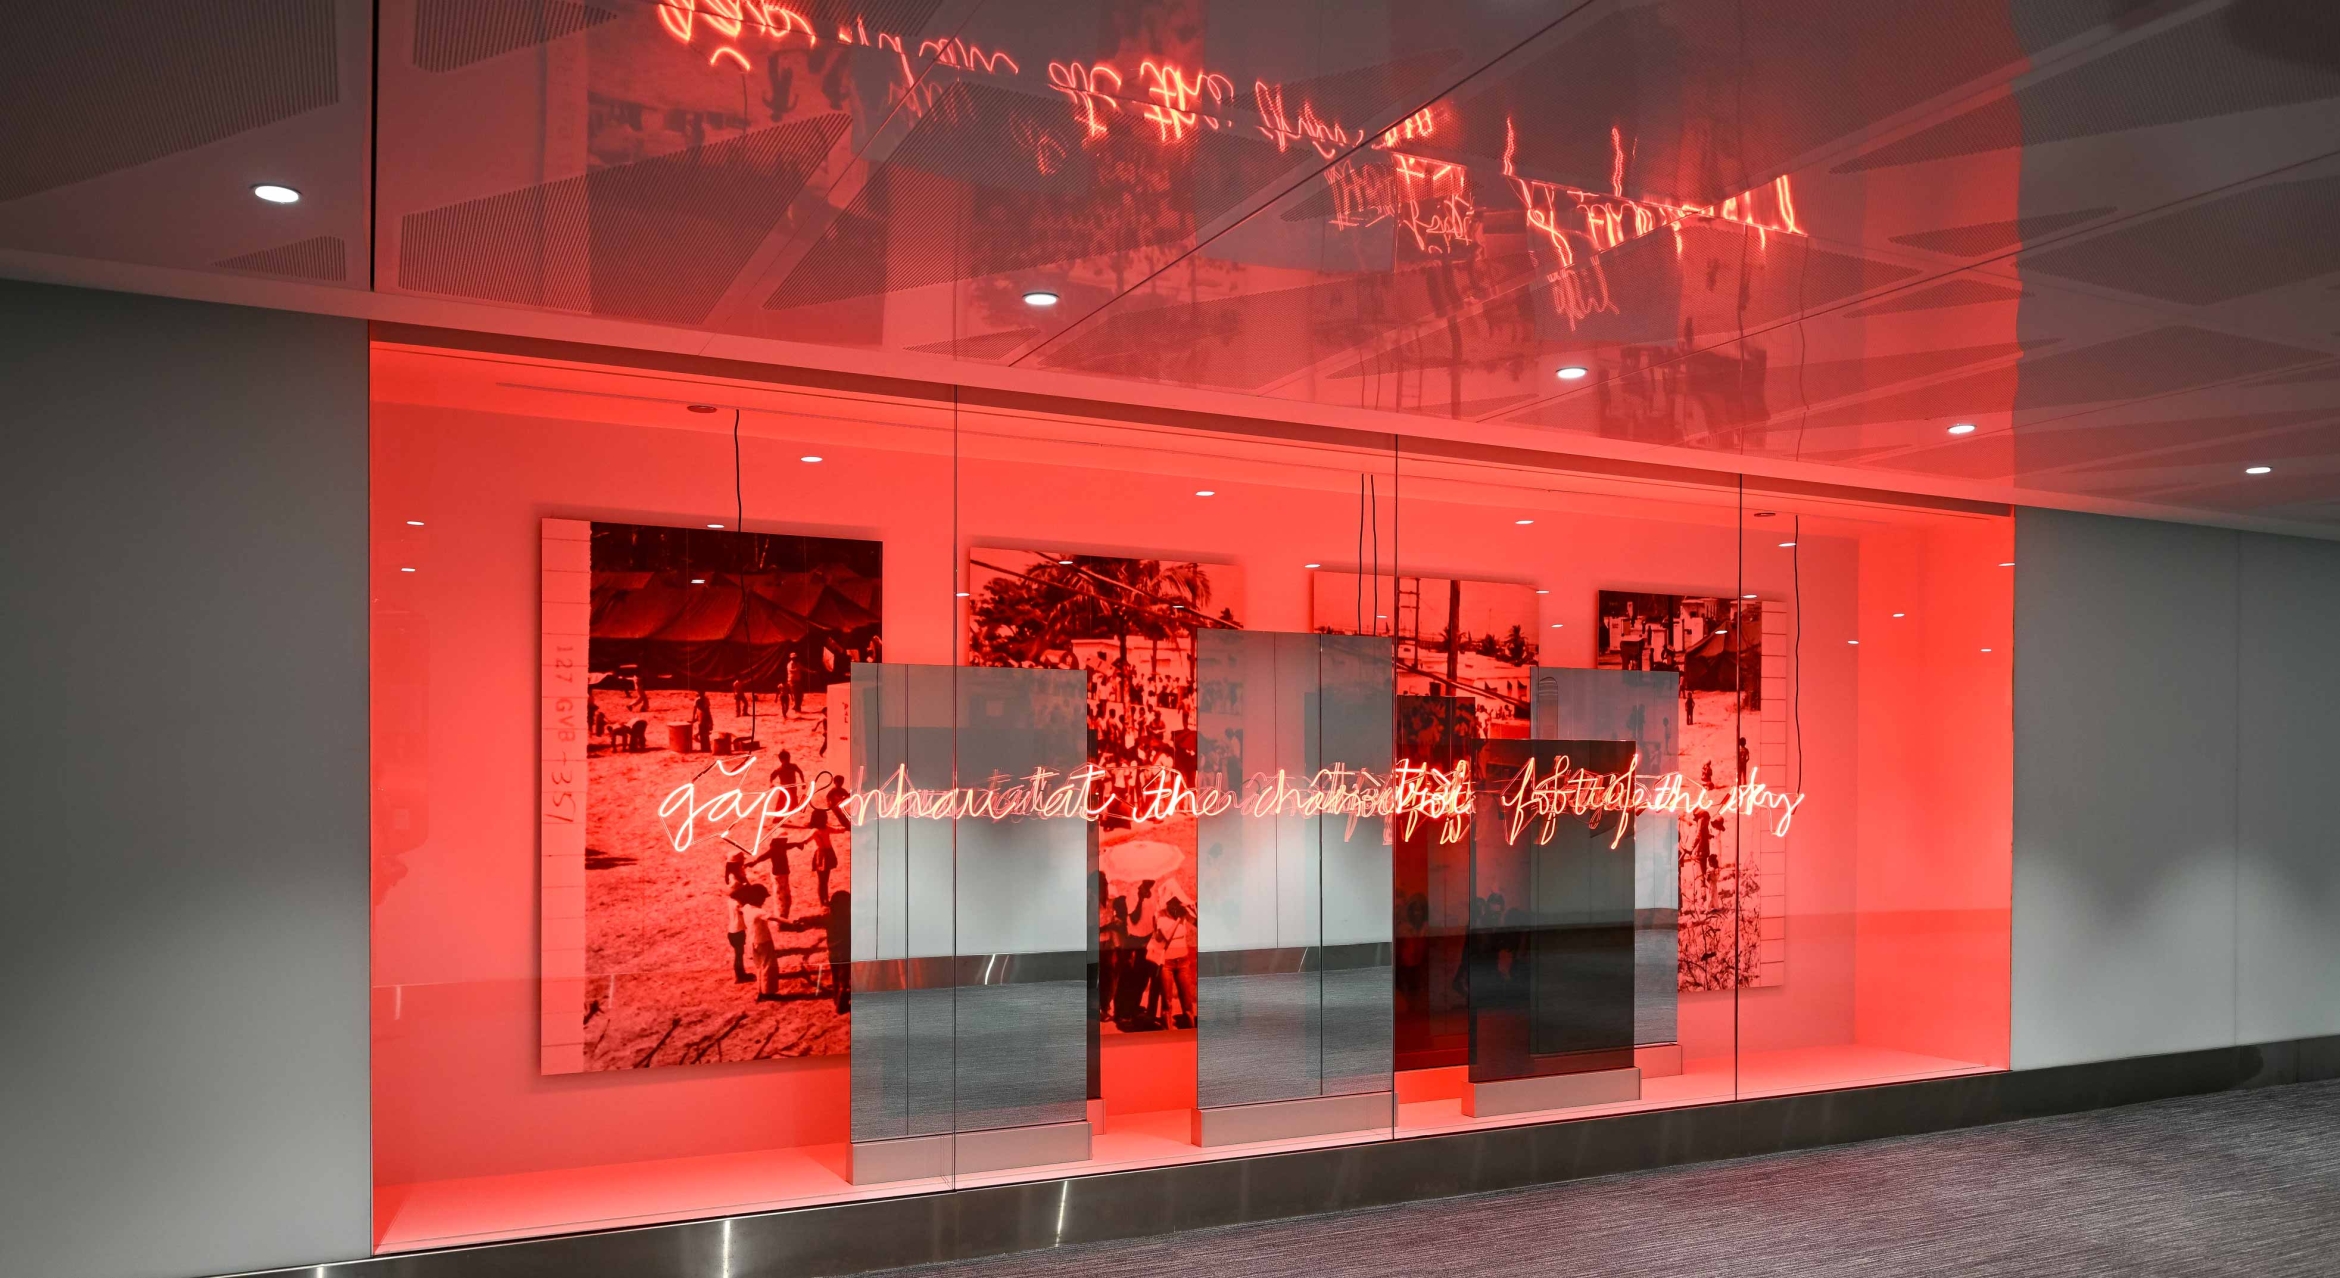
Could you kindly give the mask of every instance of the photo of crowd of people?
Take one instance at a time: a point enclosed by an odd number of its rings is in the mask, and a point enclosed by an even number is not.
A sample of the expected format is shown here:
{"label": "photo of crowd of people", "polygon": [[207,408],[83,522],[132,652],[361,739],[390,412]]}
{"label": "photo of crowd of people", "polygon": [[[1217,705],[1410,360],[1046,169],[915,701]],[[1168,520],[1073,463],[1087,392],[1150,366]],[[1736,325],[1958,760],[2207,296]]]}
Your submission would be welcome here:
{"label": "photo of crowd of people", "polygon": [[1381,635],[1394,639],[1398,695],[1452,698],[1475,719],[1473,734],[1480,739],[1523,739],[1529,734],[1530,679],[1539,654],[1536,595],[1529,585],[1403,575],[1382,577],[1322,569],[1311,574],[1311,625],[1321,633]]}
{"label": "photo of crowd of people", "polygon": [[[585,1068],[603,1070],[842,1053],[849,1045],[848,892],[852,840],[844,805],[848,783],[833,765],[829,698],[842,695],[853,661],[880,659],[881,546],[878,542],[596,522],[592,526],[585,874]],[[679,822],[669,798],[687,785],[697,797],[741,790],[751,810],[776,789],[781,821]]]}
{"label": "photo of crowd of people", "polygon": [[1204,628],[1241,628],[1242,575],[1232,566],[1045,551],[978,547],[969,551],[968,659],[970,664],[1082,670],[1087,681],[1091,761],[1103,770],[1108,804],[1099,819],[1100,1017],[1109,1031],[1128,1033],[1193,1028],[1196,903],[1187,886],[1197,881],[1198,851],[1192,815],[1140,822],[1138,807],[1149,776],[1168,770],[1193,785],[1197,760],[1195,634]]}
{"label": "photo of crowd of people", "polygon": [[[1597,668],[1674,671],[1681,674],[1679,756],[1669,767],[1709,788],[1727,788],[1747,779],[1761,701],[1761,601],[1606,590],[1597,593]],[[1678,972],[1681,990],[1725,990],[1761,981],[1762,888],[1758,858],[1742,854],[1729,817],[1701,812],[1683,820],[1678,837],[1680,880]]]}

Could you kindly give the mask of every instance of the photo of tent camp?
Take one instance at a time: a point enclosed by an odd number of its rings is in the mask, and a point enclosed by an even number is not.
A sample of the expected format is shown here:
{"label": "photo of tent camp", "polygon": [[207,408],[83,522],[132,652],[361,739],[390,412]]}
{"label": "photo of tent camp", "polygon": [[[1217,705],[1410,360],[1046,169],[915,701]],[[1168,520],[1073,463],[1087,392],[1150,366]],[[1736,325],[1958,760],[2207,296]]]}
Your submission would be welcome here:
{"label": "photo of tent camp", "polygon": [[1311,622],[1320,633],[1385,635],[1395,640],[1397,695],[1452,698],[1473,718],[1476,739],[1524,738],[1528,735],[1530,683],[1538,654],[1536,595],[1529,585],[1403,575],[1377,577],[1341,571],[1316,571],[1311,576]]}
{"label": "photo of tent camp", "polygon": [[[881,543],[870,541],[596,522],[591,525],[590,747],[586,772],[585,1068],[607,1070],[842,1053],[850,1042],[846,928],[851,837],[833,793],[842,741],[831,743],[831,688],[841,694],[854,660],[880,660]],[[811,806],[775,824],[721,815],[692,820],[692,809],[737,789],[749,814],[775,786],[787,792],[782,808]]]}
{"label": "photo of tent camp", "polygon": [[1195,633],[1206,628],[1241,629],[1242,575],[1234,566],[978,546],[969,551],[967,660],[975,665],[1082,670],[1087,678],[1091,761],[1101,767],[1114,800],[1099,820],[1100,868],[1106,882],[1100,911],[1101,1017],[1108,1031],[1128,1033],[1193,1028],[1194,1010],[1171,962],[1193,960],[1198,836],[1192,815],[1144,823],[1132,819],[1147,773],[1168,767],[1193,784],[1197,759]]}
{"label": "photo of tent camp", "polygon": [[[1679,756],[1672,766],[1692,782],[1724,788],[1743,781],[1750,765],[1749,737],[1759,737],[1757,718],[1761,710],[1761,602],[1753,600],[1604,590],[1597,593],[1596,668],[1675,671],[1681,674]],[[1746,831],[1735,831],[1730,817],[1701,813],[1680,823],[1679,989],[1720,990],[1760,983],[1762,976],[1762,895],[1757,857],[1738,855]]]}

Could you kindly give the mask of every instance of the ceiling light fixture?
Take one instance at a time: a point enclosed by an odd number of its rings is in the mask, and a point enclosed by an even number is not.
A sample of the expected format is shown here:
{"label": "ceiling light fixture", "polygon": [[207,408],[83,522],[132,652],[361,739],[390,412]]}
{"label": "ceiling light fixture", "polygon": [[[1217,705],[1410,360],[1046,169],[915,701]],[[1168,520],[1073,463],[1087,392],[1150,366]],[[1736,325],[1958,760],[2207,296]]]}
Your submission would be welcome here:
{"label": "ceiling light fixture", "polygon": [[1589,370],[1582,366],[1571,365],[1559,368],[1556,374],[1559,379],[1566,381],[1578,380],[1587,376]]}
{"label": "ceiling light fixture", "polygon": [[1861,642],[1856,639],[1849,639],[1846,641],[1848,645],[1857,646]]}
{"label": "ceiling light fixture", "polygon": [[2014,561],[2006,561],[1998,564],[1999,567],[2004,568],[2010,568],[2015,566]]}
{"label": "ceiling light fixture", "polygon": [[1892,614],[1892,618],[1899,619],[1907,617],[1905,612],[1896,612]]}
{"label": "ceiling light fixture", "polygon": [[1991,653],[1993,649],[1986,647],[1979,650],[1983,653]]}
{"label": "ceiling light fixture", "polygon": [[1564,623],[1552,623],[1551,628],[1564,628]]}
{"label": "ceiling light fixture", "polygon": [[1215,496],[1215,490],[1203,489],[1205,490],[1196,490],[1195,495],[1202,498],[1207,498]]}
{"label": "ceiling light fixture", "polygon": [[1306,569],[1317,569],[1321,568],[1321,564],[1312,562],[1302,565]]}
{"label": "ceiling light fixture", "polygon": [[965,591],[956,592],[955,598],[969,598],[969,592]]}
{"label": "ceiling light fixture", "polygon": [[1797,542],[1791,540],[1778,543],[1779,548],[1796,548]]}
{"label": "ceiling light fixture", "polygon": [[1535,521],[1529,518],[1515,519],[1515,525],[1523,526],[1532,525]]}
{"label": "ceiling light fixture", "polygon": [[816,464],[820,463],[824,460],[822,455],[804,455],[799,458],[800,462],[808,464]]}
{"label": "ceiling light fixture", "polygon": [[255,185],[250,189],[256,197],[266,202],[283,205],[297,203],[301,198],[301,193],[296,189],[281,184],[264,183]]}
{"label": "ceiling light fixture", "polygon": [[412,519],[405,521],[408,526],[417,527],[421,527],[425,526],[425,522],[420,520],[415,520]]}
{"label": "ceiling light fixture", "polygon": [[705,526],[710,529],[721,530],[726,526],[720,523],[710,523]]}
{"label": "ceiling light fixture", "polygon": [[713,414],[716,410],[713,405],[703,404],[691,404],[686,406],[688,411],[697,414]]}
{"label": "ceiling light fixture", "polygon": [[1962,422],[1952,425],[1947,429],[1947,433],[1954,436],[1960,436],[1973,433],[1976,429],[1975,424]]}
{"label": "ceiling light fixture", "polygon": [[2269,474],[2272,470],[2272,466],[2262,465],[2246,467],[2244,473],[2253,476]]}
{"label": "ceiling light fixture", "polygon": [[416,571],[416,569],[412,567],[403,567],[399,570],[404,573],[412,573]]}
{"label": "ceiling light fixture", "polygon": [[691,578],[691,584],[696,585],[705,584],[705,578]]}
{"label": "ceiling light fixture", "polygon": [[1061,558],[1056,561],[1060,566],[1070,566],[1075,562],[1069,558]]}
{"label": "ceiling light fixture", "polygon": [[1534,592],[1538,595],[1547,595],[1551,592],[1547,589],[1539,589]]}
{"label": "ceiling light fixture", "polygon": [[1756,599],[1760,596],[1754,593],[1750,593],[1742,595],[1742,599],[1751,600]]}
{"label": "ceiling light fixture", "polygon": [[1023,294],[1022,300],[1029,306],[1044,308],[1056,305],[1060,297],[1054,292],[1046,290],[1032,290]]}

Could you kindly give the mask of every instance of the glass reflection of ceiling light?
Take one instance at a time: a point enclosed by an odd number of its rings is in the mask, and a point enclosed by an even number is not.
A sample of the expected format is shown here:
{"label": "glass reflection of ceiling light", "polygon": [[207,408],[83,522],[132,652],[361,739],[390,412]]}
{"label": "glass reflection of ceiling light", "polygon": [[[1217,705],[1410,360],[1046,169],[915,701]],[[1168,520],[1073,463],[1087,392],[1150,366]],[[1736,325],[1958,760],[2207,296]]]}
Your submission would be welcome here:
{"label": "glass reflection of ceiling light", "polygon": [[691,404],[687,406],[687,411],[697,414],[713,414],[716,410],[714,406],[705,404]]}
{"label": "glass reflection of ceiling light", "polygon": [[1893,618],[1898,619],[1905,618],[1907,613],[1900,612],[1892,613]]}
{"label": "glass reflection of ceiling light", "polygon": [[1964,435],[1973,433],[1977,428],[1971,423],[1957,423],[1948,428],[1947,433],[1956,436]]}
{"label": "glass reflection of ceiling light", "polygon": [[824,460],[822,456],[818,455],[804,455],[800,457],[800,462],[808,464],[816,464],[820,463]]}
{"label": "glass reflection of ceiling light", "polygon": [[1794,548],[1797,544],[1794,540],[1779,542],[1779,548]]}
{"label": "glass reflection of ceiling light", "polygon": [[1205,498],[1215,496],[1215,490],[1203,489],[1205,490],[1196,490],[1195,496]]}
{"label": "glass reflection of ceiling light", "polygon": [[1515,520],[1515,524],[1522,526],[1531,525],[1535,522],[1533,519],[1524,518]]}
{"label": "glass reflection of ceiling light", "polygon": [[1321,567],[1321,563],[1307,563],[1302,566],[1306,569],[1317,569]]}
{"label": "glass reflection of ceiling light", "polygon": [[1552,623],[1552,628],[1564,628],[1564,623]]}
{"label": "glass reflection of ceiling light", "polygon": [[412,567],[403,567],[399,570],[404,573],[412,573],[416,571],[416,569]]}
{"label": "glass reflection of ceiling light", "polygon": [[417,527],[421,527],[425,526],[425,521],[419,520],[410,520],[405,521],[408,526]]}
{"label": "glass reflection of ceiling light", "polygon": [[302,196],[298,190],[281,184],[262,183],[254,185],[251,189],[253,194],[259,199],[273,204],[288,205],[298,202]]}
{"label": "glass reflection of ceiling light", "polygon": [[2244,473],[2247,475],[2263,475],[2271,473],[2273,467],[2264,465],[2251,466],[2246,468]]}
{"label": "glass reflection of ceiling light", "polygon": [[956,592],[955,598],[965,598],[969,597],[969,592],[964,591]]}
{"label": "glass reflection of ceiling light", "polygon": [[693,578],[690,583],[694,585],[705,584],[705,578]]}
{"label": "glass reflection of ceiling light", "polygon": [[2016,565],[2012,561],[2001,562],[1998,566],[2004,568],[2010,568]]}
{"label": "glass reflection of ceiling light", "polygon": [[1547,595],[1551,592],[1547,589],[1539,589],[1534,592],[1539,595]]}
{"label": "glass reflection of ceiling light", "polygon": [[718,530],[723,529],[725,525],[718,523],[710,523],[706,525],[709,529],[714,529]]}
{"label": "glass reflection of ceiling light", "polygon": [[1044,290],[1033,290],[1024,293],[1022,299],[1027,305],[1035,307],[1052,307],[1058,303],[1060,297],[1055,292]]}
{"label": "glass reflection of ceiling light", "polygon": [[1993,651],[1991,648],[1986,647],[1979,650],[1982,652],[1987,654]]}
{"label": "glass reflection of ceiling light", "polygon": [[1849,639],[1846,641],[1848,645],[1857,646],[1861,642],[1856,639]]}
{"label": "glass reflection of ceiling light", "polygon": [[1070,566],[1075,562],[1071,559],[1067,558],[1062,558],[1055,561],[1061,566]]}
{"label": "glass reflection of ceiling light", "polygon": [[1754,593],[1743,594],[1741,598],[1749,600],[1757,599],[1759,596]]}
{"label": "glass reflection of ceiling light", "polygon": [[1556,375],[1560,380],[1569,381],[1582,379],[1588,375],[1588,368],[1572,365],[1559,368]]}

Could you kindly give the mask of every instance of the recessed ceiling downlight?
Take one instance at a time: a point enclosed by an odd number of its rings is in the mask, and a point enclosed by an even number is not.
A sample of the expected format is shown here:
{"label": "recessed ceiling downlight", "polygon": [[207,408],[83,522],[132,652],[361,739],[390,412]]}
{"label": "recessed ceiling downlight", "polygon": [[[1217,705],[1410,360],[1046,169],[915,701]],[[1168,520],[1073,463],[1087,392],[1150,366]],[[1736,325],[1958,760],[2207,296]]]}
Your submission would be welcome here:
{"label": "recessed ceiling downlight", "polygon": [[1059,295],[1053,291],[1043,290],[1032,290],[1024,293],[1022,299],[1027,305],[1035,307],[1051,307],[1059,303]]}
{"label": "recessed ceiling downlight", "polygon": [[1947,433],[1956,436],[1960,436],[1973,433],[1976,429],[1974,424],[1961,422],[1948,427]]}
{"label": "recessed ceiling downlight", "polygon": [[1559,368],[1556,374],[1560,380],[1569,381],[1580,380],[1588,375],[1589,370],[1585,366],[1572,365]]}
{"label": "recessed ceiling downlight", "polygon": [[263,183],[254,185],[251,189],[253,194],[259,199],[273,204],[288,205],[298,202],[301,198],[301,193],[296,189],[281,184]]}
{"label": "recessed ceiling downlight", "polygon": [[2255,465],[2246,468],[2244,474],[2254,476],[2270,474],[2273,467],[2265,465]]}

